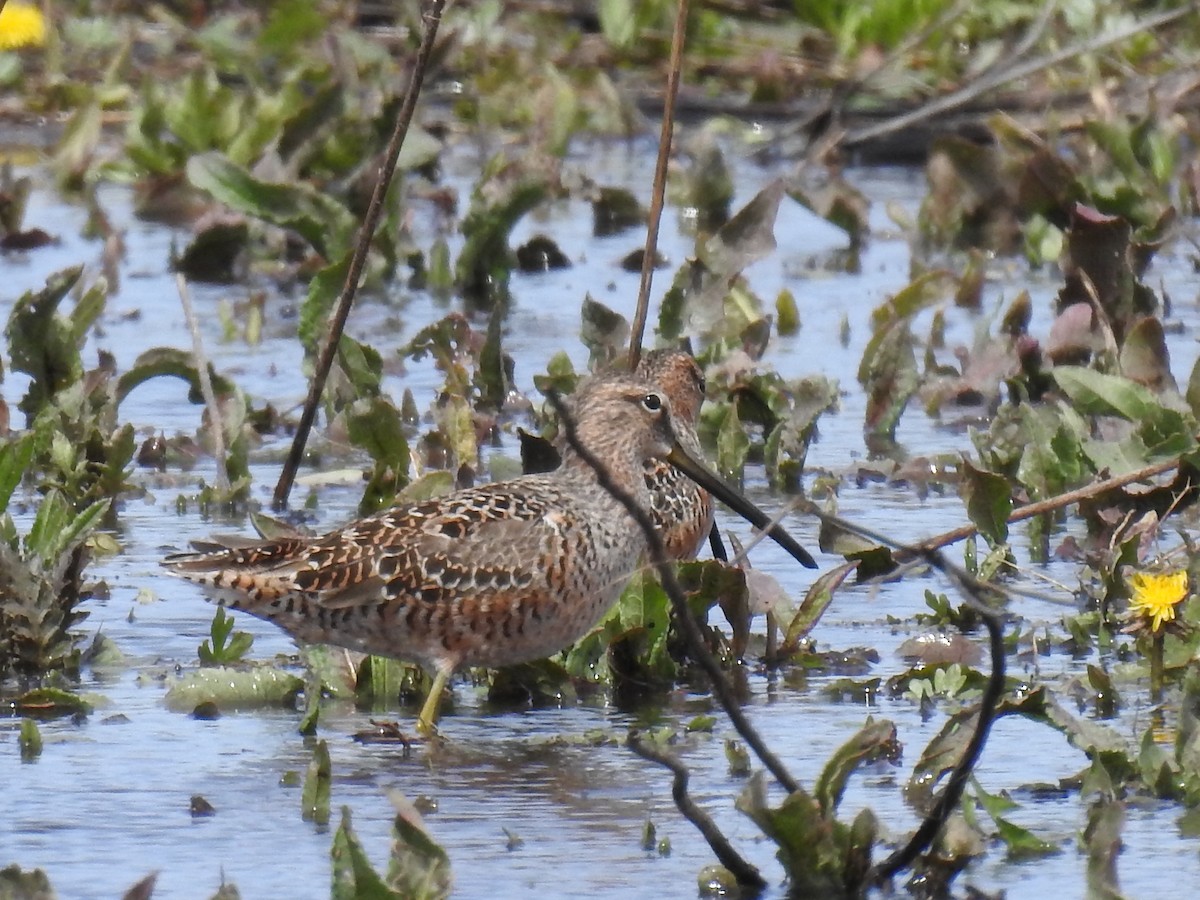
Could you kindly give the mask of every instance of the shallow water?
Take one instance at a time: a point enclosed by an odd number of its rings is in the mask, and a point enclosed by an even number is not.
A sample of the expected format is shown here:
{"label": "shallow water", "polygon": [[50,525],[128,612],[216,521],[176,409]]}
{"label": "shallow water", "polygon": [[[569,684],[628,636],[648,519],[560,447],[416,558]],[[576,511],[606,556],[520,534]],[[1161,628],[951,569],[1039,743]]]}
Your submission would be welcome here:
{"label": "shallow water", "polygon": [[[82,725],[65,720],[42,725],[46,749],[35,764],[20,763],[14,721],[0,720],[0,863],[45,868],[61,897],[115,896],[151,870],[160,872],[156,898],[203,898],[217,889],[223,874],[247,897],[327,897],[331,830],[301,821],[299,788],[280,785],[285,772],[303,772],[312,753],[293,710],[259,710],[201,722],[164,708],[162,674],[193,666],[214,612],[196,588],[163,576],[157,564],[164,552],[231,525],[175,512],[175,497],[212,469],[206,461],[185,481],[144,475],[148,494],[123,503],[119,538],[125,552],[92,567],[112,588],[108,599],[91,603],[87,629],[102,629],[129,657],[125,669],[88,672],[83,688],[98,706]],[[353,742],[372,714],[330,703],[320,721],[333,760],[333,808],[351,807],[355,829],[378,867],[386,863],[392,814],[388,791],[437,802],[426,823],[451,858],[458,897],[521,897],[535,889],[549,896],[693,897],[697,871],[713,861],[705,844],[673,808],[669,775],[611,742],[596,746],[554,740],[602,731],[620,739],[631,724],[680,724],[716,707],[708,696],[677,691],[659,708],[631,714],[597,699],[560,708],[497,712],[486,708],[476,690],[462,682],[442,727],[452,746],[433,755]],[[875,169],[847,173],[873,201],[872,227],[859,276],[814,273],[809,261],[843,245],[841,233],[785,199],[776,231],[779,250],[747,273],[756,292],[769,301],[785,285],[799,300],[803,327],[797,337],[776,339],[766,361],[788,376],[820,373],[840,380],[841,411],[822,418],[808,469],[845,475],[867,456],[862,437],[864,399],[854,380],[872,309],[909,279],[910,248],[883,211],[888,201],[915,212],[925,185],[919,172]],[[853,778],[842,809],[845,819],[870,804],[892,837],[903,837],[917,822],[899,792],[921,750],[945,722],[945,708],[925,721],[910,701],[881,698],[870,708],[828,701],[820,687],[836,676],[811,675],[799,686],[751,672],[748,715],[798,778],[810,785],[832,752],[874,714],[895,721],[906,752],[900,766],[875,766]],[[555,202],[517,228],[514,246],[537,232],[551,233],[575,266],[565,271],[515,278],[505,346],[517,361],[517,386],[533,395],[532,376],[561,348],[583,369],[588,353],[578,339],[580,302],[586,292],[630,316],[638,279],[615,264],[641,240],[636,233],[595,240],[586,203]],[[122,368],[151,346],[191,347],[167,261],[169,248],[185,236],[132,218],[127,190],[110,186],[100,198],[128,244],[119,287],[91,344],[113,352]],[[221,298],[242,299],[246,287],[192,286],[208,353],[245,390],[286,410],[300,403],[306,391],[290,310],[300,298],[269,296],[262,344],[222,343],[215,308]],[[1022,798],[1012,819],[1062,848],[1058,855],[1028,863],[1007,863],[998,844],[958,882],[1014,896],[1082,895],[1087,861],[1075,845],[1086,811],[1077,794],[1051,799]],[[843,588],[814,635],[821,649],[871,645],[882,658],[871,674],[887,677],[907,668],[895,650],[913,631],[887,623],[925,610],[924,589],[947,590],[935,576],[912,575],[895,584]],[[1176,805],[1152,804],[1128,809],[1118,869],[1129,896],[1165,896],[1161,867],[1171,865],[1175,887],[1200,882],[1200,844],[1178,834]],[[983,788],[993,792],[1070,777],[1087,762],[1057,734],[1026,721],[1000,721],[977,771]],[[53,271],[82,261],[97,269],[101,245],[79,237],[85,213],[56,199],[42,171],[32,170],[40,181],[25,220],[60,237],[58,245],[5,259],[0,314]],[[771,846],[731,804],[743,782],[729,776],[722,744],[733,730],[720,718],[714,735],[689,737],[680,752],[693,771],[692,793],[775,886],[782,877]],[[912,542],[962,524],[960,499],[842,478],[841,513]],[[367,299],[354,312],[349,330],[388,354],[450,308],[420,292]],[[1170,341],[1176,378],[1184,382],[1196,355],[1198,277],[1186,258],[1167,255],[1151,271],[1175,300]],[[160,378],[134,391],[120,412],[146,432],[195,432],[201,410],[185,402],[183,383]],[[581,148],[568,164],[646,197],[653,167],[652,147],[637,143]],[[1011,265],[986,287],[985,310],[1029,288],[1037,312],[1032,332],[1044,334],[1057,276]],[[912,455],[957,452],[971,446],[964,431],[927,418],[915,404],[903,418],[897,437]],[[798,600],[811,580],[769,542],[753,551],[753,565],[776,576]],[[359,498],[354,487],[321,487],[314,528],[332,527],[350,517]],[[427,360],[386,378],[391,392],[409,388],[426,408],[442,379]],[[239,615],[238,627],[255,634],[254,658],[294,653],[294,644],[273,626]],[[254,497],[267,503],[285,442],[275,438],[256,454]],[[739,205],[782,169],[733,159]],[[692,245],[670,209],[663,222],[662,251],[677,265]],[[947,345],[970,344],[978,317],[953,308],[947,312]],[[466,196],[480,160],[459,152],[447,168],[447,182]],[[1049,655],[1037,661],[1043,678],[1080,673],[1087,661]],[[1058,622],[1064,608],[1022,599],[1013,608],[1032,622]],[[669,857],[642,851],[640,834],[648,818],[672,844]],[[1133,740],[1147,712],[1134,703],[1111,725]],[[816,524],[793,514],[786,525],[809,548],[816,548]],[[780,504],[751,469],[747,486],[753,499],[768,510]],[[0,389],[14,410],[26,381],[10,371]],[[188,798],[201,793],[217,810],[212,818],[192,819]],[[1041,572],[1071,588],[1074,567],[1053,563]],[[720,523],[745,538],[746,526],[724,514]],[[1029,564],[1022,532],[1013,540],[1020,563]],[[846,347],[837,338],[843,315],[852,326]],[[670,272],[657,273],[655,297],[666,291]],[[524,842],[509,851],[504,828]],[[823,570],[840,560],[817,553]],[[511,440],[499,452],[515,457]]]}

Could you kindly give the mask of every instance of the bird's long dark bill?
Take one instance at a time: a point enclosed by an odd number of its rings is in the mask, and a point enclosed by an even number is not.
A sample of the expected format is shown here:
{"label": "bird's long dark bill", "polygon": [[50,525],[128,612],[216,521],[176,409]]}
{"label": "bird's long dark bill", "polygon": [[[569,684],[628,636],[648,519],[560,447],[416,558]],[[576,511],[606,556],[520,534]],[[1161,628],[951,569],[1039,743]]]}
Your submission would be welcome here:
{"label": "bird's long dark bill", "polygon": [[[697,484],[707,490],[716,498],[760,529],[766,528],[771,520],[767,515],[692,456],[677,442],[666,459]],[[810,554],[792,538],[781,525],[775,524],[766,533],[771,538],[805,567],[817,569],[817,564]]]}

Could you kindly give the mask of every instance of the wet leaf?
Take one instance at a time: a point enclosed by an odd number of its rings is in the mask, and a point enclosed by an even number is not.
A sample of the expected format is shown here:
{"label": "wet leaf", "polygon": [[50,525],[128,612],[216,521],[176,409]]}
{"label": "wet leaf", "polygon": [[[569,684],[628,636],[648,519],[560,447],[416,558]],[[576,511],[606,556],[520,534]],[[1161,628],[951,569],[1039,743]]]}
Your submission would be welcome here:
{"label": "wet leaf", "polygon": [[870,435],[892,438],[901,415],[919,384],[919,378],[911,331],[907,319],[886,325],[874,333],[861,359],[858,375],[859,381],[868,395],[864,428]]}
{"label": "wet leaf", "polygon": [[32,378],[25,394],[18,406],[26,415],[29,424],[54,395],[80,379],[83,373],[81,357],[82,338],[68,318],[57,313],[59,305],[76,284],[82,273],[82,267],[73,267],[50,276],[42,290],[25,292],[14,304],[5,329],[12,371],[27,373]]}
{"label": "wet leaf", "polygon": [[[302,790],[301,803],[301,813],[303,821],[310,821],[318,825],[327,824],[330,818],[331,762],[326,740],[318,740],[308,766]],[[347,812],[343,809],[343,822],[347,821]],[[335,848],[337,844],[335,836]]]}
{"label": "wet leaf", "polygon": [[1016,804],[1008,798],[1001,795],[990,795],[975,783],[975,798],[986,811],[996,825],[998,834],[1006,846],[1009,857],[1015,859],[1026,859],[1046,856],[1061,852],[1057,846],[1041,839],[1028,830],[1005,819],[1002,814],[1016,808]]}
{"label": "wet leaf", "polygon": [[36,688],[27,691],[8,703],[12,712],[18,715],[30,716],[45,720],[63,716],[87,715],[91,713],[93,707],[82,698],[72,693],[54,688]]}
{"label": "wet leaf", "polygon": [[718,471],[724,479],[740,489],[743,481],[744,469],[750,448],[750,441],[739,419],[736,404],[729,404],[724,418],[719,429],[716,442]]}
{"label": "wet leaf", "polygon": [[791,291],[783,288],[777,296],[776,301],[776,322],[778,333],[782,336],[790,336],[796,334],[800,328],[800,316],[795,298]]}
{"label": "wet leaf", "polygon": [[766,186],[700,247],[699,258],[712,272],[732,274],[740,272],[753,263],[770,255],[777,248],[774,229],[784,191],[784,183],[777,179]]}
{"label": "wet leaf", "polygon": [[489,161],[472,194],[470,208],[460,226],[465,242],[455,265],[456,279],[462,293],[476,302],[492,302],[504,299],[513,259],[507,242],[512,229],[521,218],[546,198],[557,183],[557,168],[532,157],[511,160],[498,156]]}
{"label": "wet leaf", "polygon": [[579,378],[568,355],[563,351],[558,351],[548,362],[546,375],[535,375],[533,379],[535,387],[544,394],[548,395],[551,391],[555,391],[564,396],[573,393]]}
{"label": "wet leaf", "polygon": [[980,534],[995,546],[1005,544],[1008,536],[1008,518],[1013,508],[1010,484],[1006,477],[976,467],[964,458],[961,465],[962,479],[961,489],[965,499],[968,516],[979,530]]}
{"label": "wet leaf", "polygon": [[1121,375],[1156,392],[1177,389],[1171,372],[1169,355],[1161,321],[1156,317],[1148,316],[1139,319],[1134,322],[1121,347],[1119,359]]}
{"label": "wet leaf", "polygon": [[1087,821],[1082,837],[1088,857],[1087,880],[1088,896],[1097,900],[1120,900],[1122,895],[1119,889],[1117,873],[1117,860],[1122,847],[1121,833],[1124,822],[1125,803],[1110,797],[1102,797],[1089,805]]}
{"label": "wet leaf", "polygon": [[20,483],[26,472],[35,449],[34,434],[28,433],[17,439],[0,444],[0,512],[6,510],[14,490]]}
{"label": "wet leaf", "polygon": [[894,762],[898,761],[901,751],[901,747],[894,724],[887,720],[877,720],[869,716],[862,729],[840,747],[825,765],[814,786],[814,795],[823,816],[829,820],[835,816],[849,779],[857,769],[864,765],[882,759]]}
{"label": "wet leaf", "polygon": [[537,235],[516,249],[515,255],[518,269],[524,273],[539,273],[555,270],[570,268],[571,264],[569,259],[552,239],[543,235]]}
{"label": "wet leaf", "polygon": [[359,664],[355,689],[355,697],[358,702],[370,706],[393,704],[407,686],[411,684],[410,668],[399,660],[375,655],[368,655]]}
{"label": "wet leaf", "polygon": [[764,778],[761,772],[753,775],[736,801],[736,808],[749,817],[778,848],[777,855],[789,879],[789,888],[799,896],[840,896],[848,888],[844,881],[850,839],[849,828],[822,815],[819,804],[801,788],[788,795],[777,809],[768,806]]}
{"label": "wet leaf", "polygon": [[626,318],[595,299],[589,293],[584,300],[581,313],[582,317],[581,341],[589,349],[591,362],[594,368],[602,368],[615,359],[623,352],[630,336],[630,325]]}
{"label": "wet leaf", "polygon": [[242,216],[217,216],[197,224],[196,232],[178,257],[172,259],[172,266],[190,281],[217,283],[231,283],[239,280],[238,262],[249,246],[249,227]]}
{"label": "wet leaf", "polygon": [[121,900],[151,900],[158,876],[158,872],[153,872],[139,881],[128,889],[123,896]]}
{"label": "wet leaf", "polygon": [[223,607],[218,607],[210,626],[210,639],[206,639],[198,648],[198,655],[201,665],[212,666],[222,666],[239,662],[243,659],[253,644],[253,635],[247,632],[234,632],[234,618],[227,614]]}
{"label": "wet leaf", "polygon": [[56,895],[47,876],[43,870],[39,869],[24,871],[16,864],[11,864],[0,870],[0,897],[15,900],[52,900]]}
{"label": "wet leaf", "polygon": [[22,721],[18,737],[18,744],[21,758],[23,762],[33,762],[39,758],[43,749],[43,741],[36,721],[30,718],[22,719]]}
{"label": "wet leaf", "polygon": [[269,666],[246,669],[218,668],[204,668],[188,673],[173,683],[168,690],[164,701],[169,709],[178,712],[189,712],[204,701],[216,703],[221,710],[252,709],[267,706],[291,706],[304,686],[303,679],[283,670]]}
{"label": "wet leaf", "polygon": [[357,230],[357,222],[348,210],[330,195],[320,192],[303,182],[285,184],[262,181],[221,153],[211,152],[189,158],[186,169],[190,183],[236,211],[297,232],[327,261],[341,259],[350,247]]}
{"label": "wet leaf", "polygon": [[[189,384],[188,401],[199,405],[204,402],[200,386],[199,373],[191,353],[173,348],[154,348],[139,355],[132,367],[117,380],[116,400],[119,405],[134,389],[152,378],[163,376],[181,378]],[[209,375],[212,382],[214,393],[221,397],[235,392],[235,385],[213,369],[210,362]]]}
{"label": "wet leaf", "polygon": [[749,777],[752,771],[752,764],[750,754],[746,747],[741,742],[731,739],[726,739],[724,746],[724,750],[730,777],[737,778]]}
{"label": "wet leaf", "polygon": [[706,129],[699,132],[688,148],[690,162],[670,184],[670,198],[679,205],[694,211],[698,229],[709,232],[723,225],[729,217],[729,209],[734,193],[733,179],[720,147],[711,130]]}
{"label": "wet leaf", "polygon": [[592,201],[593,223],[593,236],[598,237],[610,236],[640,225],[645,221],[646,212],[633,194],[625,188],[601,187]]}
{"label": "wet leaf", "polygon": [[335,900],[400,900],[401,895],[390,889],[374,870],[351,825],[351,812],[349,806],[343,806],[341,822],[334,836],[331,846],[332,887],[330,896]]}
{"label": "wet leaf", "polygon": [[320,269],[310,281],[305,299],[301,305],[298,330],[299,336],[307,354],[314,354],[320,341],[324,340],[329,328],[328,321],[348,276],[351,254],[347,253],[338,260]]}
{"label": "wet leaf", "polygon": [[406,900],[441,900],[451,894],[452,876],[449,858],[445,851],[430,835],[418,810],[397,792],[390,792],[389,798],[397,812],[393,825],[393,836],[387,882]]}
{"label": "wet leaf", "polygon": [[780,654],[785,656],[795,652],[800,642],[811,632],[833,600],[833,595],[844,581],[858,566],[854,563],[840,565],[818,577],[810,587],[795,614],[787,626]]}
{"label": "wet leaf", "polygon": [[502,311],[498,309],[493,311],[490,318],[485,341],[479,355],[475,378],[475,385],[478,391],[480,409],[498,410],[503,406],[508,394],[508,380],[505,370],[505,360],[501,345],[504,317]]}

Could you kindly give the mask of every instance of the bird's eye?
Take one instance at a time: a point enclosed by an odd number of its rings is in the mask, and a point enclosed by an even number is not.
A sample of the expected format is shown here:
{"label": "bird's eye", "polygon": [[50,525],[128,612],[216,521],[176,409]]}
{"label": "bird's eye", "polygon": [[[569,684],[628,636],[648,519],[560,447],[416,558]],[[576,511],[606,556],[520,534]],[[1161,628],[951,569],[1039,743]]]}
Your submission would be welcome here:
{"label": "bird's eye", "polygon": [[704,376],[700,375],[697,380],[697,386],[699,391],[702,395],[706,393],[706,380]]}
{"label": "bird's eye", "polygon": [[651,393],[644,396],[641,402],[644,407],[645,408],[650,411],[658,411],[662,405],[662,401],[658,394]]}

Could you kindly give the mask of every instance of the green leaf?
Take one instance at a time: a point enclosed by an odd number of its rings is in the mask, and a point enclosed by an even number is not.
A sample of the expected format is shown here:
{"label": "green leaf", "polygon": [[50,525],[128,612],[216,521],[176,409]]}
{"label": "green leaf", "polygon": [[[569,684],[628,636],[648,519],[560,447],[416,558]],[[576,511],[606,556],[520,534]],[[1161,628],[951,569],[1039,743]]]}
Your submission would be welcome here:
{"label": "green leaf", "polygon": [[375,871],[352,828],[350,807],[343,805],[341,822],[334,835],[330,850],[332,874],[331,900],[400,900],[401,895],[390,889]]}
{"label": "green leaf", "polygon": [[366,451],[374,461],[390,467],[403,478],[409,470],[410,454],[400,413],[386,397],[377,396],[357,401],[348,410],[346,420],[349,439],[353,445]]}
{"label": "green leaf", "polygon": [[79,380],[84,372],[80,354],[81,344],[75,337],[72,324],[57,313],[58,306],[79,280],[83,267],[73,267],[51,275],[42,290],[25,292],[14,304],[5,331],[8,342],[12,369],[29,375],[32,379],[19,406],[31,423],[56,393]]}
{"label": "green leaf", "polygon": [[219,201],[236,210],[278,226],[294,230],[308,241],[316,251],[327,260],[340,259],[349,249],[357,229],[357,221],[346,208],[327,194],[319,192],[302,182],[286,184],[265,182],[257,178],[222,154],[211,152],[190,158],[187,165],[187,178],[194,187],[206,191]]}
{"label": "green leaf", "polygon": [[979,469],[965,459],[961,463],[962,479],[962,489],[966,502],[968,516],[993,547],[1006,543],[1008,533],[1008,518],[1013,508],[1009,479],[995,473]]}
{"label": "green leaf", "polygon": [[[179,349],[162,347],[149,350],[138,356],[132,367],[118,379],[116,394],[116,400],[119,405],[137,387],[152,378],[163,376],[177,377],[187,382],[189,387],[188,400],[199,405],[204,402],[200,384],[199,373],[194,364],[192,354]],[[215,394],[219,396],[230,394],[235,390],[234,383],[216,373],[210,363],[209,372]]]}
{"label": "green leaf", "polygon": [[862,729],[840,747],[825,765],[814,786],[814,795],[824,818],[834,818],[850,776],[860,767],[882,758],[894,761],[899,758],[901,747],[894,724],[886,720],[877,720],[869,716]]}
{"label": "green leaf", "polygon": [[302,791],[301,810],[302,819],[320,825],[328,823],[330,815],[331,778],[332,770],[331,761],[326,741],[322,739],[318,741],[307,769]]}
{"label": "green leaf", "polygon": [[266,53],[284,53],[323,34],[330,25],[326,14],[308,0],[280,0],[272,5],[269,17],[258,38],[259,45]]}
{"label": "green leaf", "polygon": [[877,329],[865,348],[858,372],[858,380],[868,394],[864,427],[869,434],[879,437],[893,438],[897,424],[909,400],[916,391],[920,381],[909,323],[906,318]]}
{"label": "green leaf", "polygon": [[177,712],[190,712],[201,703],[210,702],[223,710],[248,709],[291,705],[304,686],[303,679],[279,668],[258,666],[250,669],[219,667],[202,668],[189,673],[172,684],[165,697],[166,707]]}
{"label": "green leaf", "polygon": [[300,310],[298,333],[307,355],[315,354],[319,342],[328,331],[328,320],[336,301],[344,287],[349,270],[351,254],[347,253],[337,261],[320,269],[310,281],[307,293]]}
{"label": "green leaf", "polygon": [[6,510],[12,495],[28,468],[35,449],[35,441],[33,433],[27,433],[16,439],[0,444],[0,512]]}
{"label": "green leaf", "polygon": [[36,721],[30,718],[26,718],[22,720],[18,737],[18,744],[21,758],[23,762],[31,762],[35,760],[41,755],[43,748],[43,741]]}
{"label": "green leaf", "polygon": [[449,859],[445,851],[429,834],[417,810],[403,798],[394,792],[389,796],[398,812],[393,824],[393,837],[387,882],[397,891],[397,896],[410,900],[443,900],[451,894],[452,880]]}
{"label": "green leaf", "polygon": [[750,441],[739,419],[736,403],[730,403],[717,435],[717,457],[718,471],[727,481],[740,488],[743,482],[744,468],[750,449]]}
{"label": "green leaf", "polygon": [[615,359],[622,353],[630,335],[630,326],[626,318],[595,299],[589,293],[585,297],[581,310],[582,324],[580,339],[589,350],[592,363],[598,367],[608,363]]}

